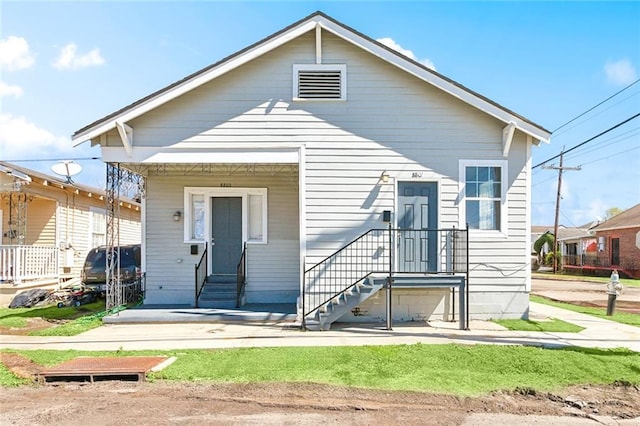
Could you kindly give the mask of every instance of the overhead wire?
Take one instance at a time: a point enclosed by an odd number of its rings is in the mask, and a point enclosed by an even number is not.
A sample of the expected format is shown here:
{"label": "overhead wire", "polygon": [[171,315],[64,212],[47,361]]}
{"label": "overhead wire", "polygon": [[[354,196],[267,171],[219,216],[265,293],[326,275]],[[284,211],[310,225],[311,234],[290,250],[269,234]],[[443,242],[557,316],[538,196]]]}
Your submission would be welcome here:
{"label": "overhead wire", "polygon": [[532,169],[539,167],[559,157],[564,154],[571,152],[600,137],[633,120],[639,117],[640,113],[638,113],[626,119],[590,138],[576,145],[571,148],[533,166]]}
{"label": "overhead wire", "polygon": [[571,123],[597,108],[598,107],[616,96],[625,91],[639,82],[640,82],[640,78],[634,81],[622,89],[600,102],[582,113],[563,124],[556,128],[556,129],[551,132],[554,133]]}
{"label": "overhead wire", "polygon": [[51,158],[43,159],[45,158],[39,159],[19,159],[5,160],[1,160],[10,163],[27,162],[33,162],[48,161],[46,162],[55,161],[75,161],[96,160],[100,160],[102,157],[82,157],[74,158],[66,157],[64,158]]}

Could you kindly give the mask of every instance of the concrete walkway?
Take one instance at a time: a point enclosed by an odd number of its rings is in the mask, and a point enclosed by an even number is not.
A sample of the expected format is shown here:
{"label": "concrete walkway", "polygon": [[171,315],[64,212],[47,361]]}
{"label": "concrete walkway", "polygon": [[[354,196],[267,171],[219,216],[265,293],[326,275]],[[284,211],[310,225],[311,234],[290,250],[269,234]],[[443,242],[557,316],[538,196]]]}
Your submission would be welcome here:
{"label": "concrete walkway", "polygon": [[[77,336],[61,337],[39,337],[4,335],[0,336],[0,348],[32,349],[123,350],[147,350],[252,347],[364,345],[411,344],[444,344],[448,343],[473,344],[528,345],[547,347],[576,346],[598,348],[613,348],[624,347],[640,353],[640,328],[626,325],[574,312],[535,303],[530,304],[531,315],[534,319],[553,317],[587,328],[579,333],[557,333],[509,331],[494,323],[482,321],[471,321],[470,330],[457,330],[458,324],[453,322],[405,323],[396,323],[392,331],[384,330],[384,324],[334,324],[332,330],[323,332],[301,331],[288,317],[267,319],[259,322],[243,321],[215,322],[204,322],[205,315],[195,315],[188,310],[183,310],[184,318],[200,318],[201,322],[140,323],[134,324],[110,324],[88,331]],[[164,321],[172,320],[166,313],[157,312]]]}

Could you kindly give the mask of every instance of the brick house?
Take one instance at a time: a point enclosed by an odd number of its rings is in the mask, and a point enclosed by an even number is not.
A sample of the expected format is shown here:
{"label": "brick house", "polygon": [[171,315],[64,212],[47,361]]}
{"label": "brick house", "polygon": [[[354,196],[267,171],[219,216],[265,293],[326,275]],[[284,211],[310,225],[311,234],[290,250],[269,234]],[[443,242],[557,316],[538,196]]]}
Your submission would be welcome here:
{"label": "brick house", "polygon": [[597,267],[608,271],[616,269],[623,275],[635,278],[640,278],[640,204],[638,204],[590,229],[595,233],[597,244],[597,251],[594,256],[589,256],[589,262],[591,266]]}

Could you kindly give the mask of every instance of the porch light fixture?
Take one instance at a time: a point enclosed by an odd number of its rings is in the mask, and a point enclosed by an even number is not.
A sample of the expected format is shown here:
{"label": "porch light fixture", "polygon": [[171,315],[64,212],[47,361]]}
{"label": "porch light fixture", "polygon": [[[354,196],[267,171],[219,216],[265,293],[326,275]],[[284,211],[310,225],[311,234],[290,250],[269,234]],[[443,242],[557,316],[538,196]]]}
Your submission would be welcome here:
{"label": "porch light fixture", "polygon": [[387,171],[383,171],[381,177],[382,182],[384,183],[388,183],[390,175],[389,174]]}
{"label": "porch light fixture", "polygon": [[173,219],[175,222],[179,222],[181,219],[181,215],[182,217],[181,211],[177,210],[173,215]]}

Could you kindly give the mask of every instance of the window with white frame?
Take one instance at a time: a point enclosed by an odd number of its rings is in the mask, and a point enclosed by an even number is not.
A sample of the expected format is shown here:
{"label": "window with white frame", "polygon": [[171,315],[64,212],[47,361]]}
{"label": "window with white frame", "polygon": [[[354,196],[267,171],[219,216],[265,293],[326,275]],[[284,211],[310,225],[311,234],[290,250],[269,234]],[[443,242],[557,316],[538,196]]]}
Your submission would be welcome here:
{"label": "window with white frame", "polygon": [[90,222],[89,249],[104,245],[106,244],[106,210],[91,207],[90,210]]}
{"label": "window with white frame", "polygon": [[205,237],[205,199],[204,194],[190,194],[190,200],[191,210],[189,216],[191,225],[190,228],[190,239],[196,241],[204,241]]}
{"label": "window with white frame", "polygon": [[267,243],[267,188],[210,188],[186,187],[185,192],[185,242],[205,242],[207,237],[207,216],[210,212],[212,197],[242,197],[243,225],[243,239],[249,243]]}
{"label": "window with white frame", "polygon": [[462,192],[463,197],[462,206],[462,220],[468,224],[470,229],[474,229],[490,231],[501,231],[506,234],[506,187],[507,161],[460,161],[460,180],[463,185]]}
{"label": "window with white frame", "polygon": [[346,100],[346,64],[293,64],[293,100],[337,100],[342,101]]}

